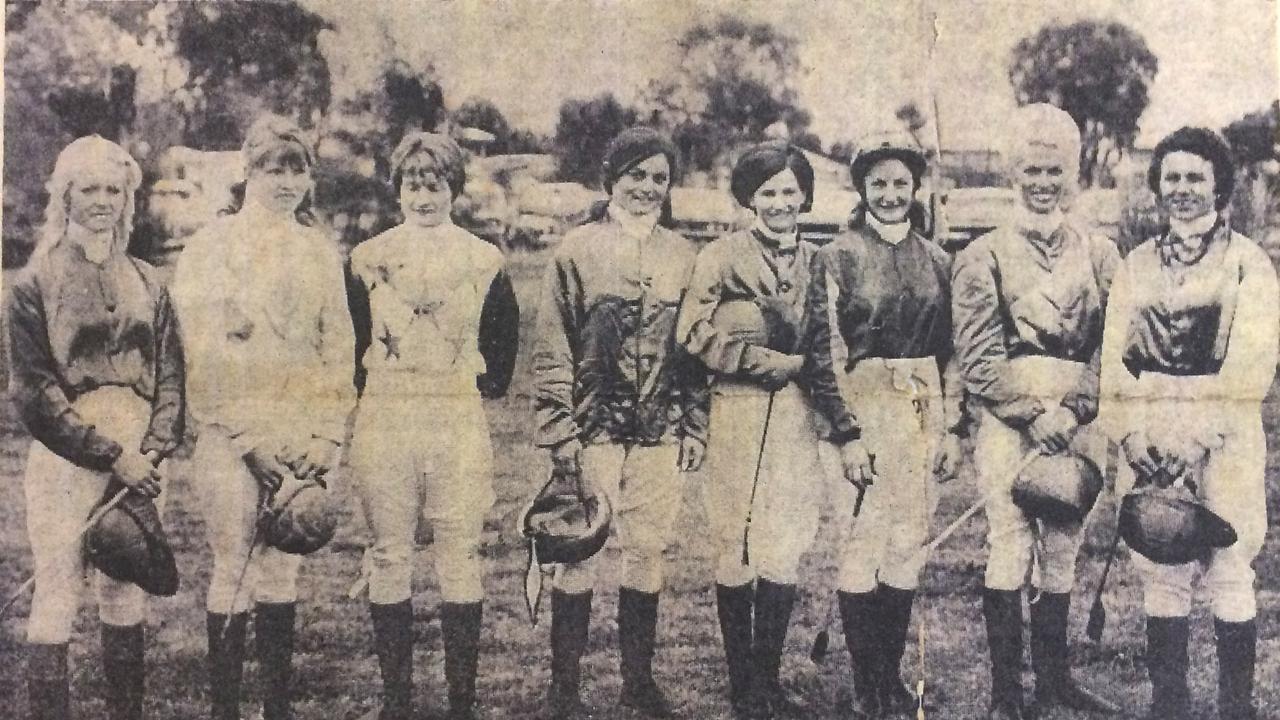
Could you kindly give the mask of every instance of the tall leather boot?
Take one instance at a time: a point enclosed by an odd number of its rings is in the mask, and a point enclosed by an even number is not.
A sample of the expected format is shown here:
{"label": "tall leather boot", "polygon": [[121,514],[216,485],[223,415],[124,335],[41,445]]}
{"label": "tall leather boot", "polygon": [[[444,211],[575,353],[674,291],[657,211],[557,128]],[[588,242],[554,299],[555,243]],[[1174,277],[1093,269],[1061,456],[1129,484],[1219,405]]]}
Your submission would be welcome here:
{"label": "tall leather boot", "polygon": [[551,626],[551,663],[552,677],[543,717],[547,720],[570,720],[581,717],[585,714],[580,697],[580,661],[587,644],[593,592],[569,593],[554,589],[551,594],[552,621]]}
{"label": "tall leather boot", "polygon": [[915,591],[896,588],[882,583],[878,585],[876,592],[878,596],[880,608],[880,624],[882,651],[879,657],[877,684],[881,707],[886,714],[906,713],[916,708],[916,697],[901,680],[901,665],[904,654],[915,595]]}
{"label": "tall leather boot", "polygon": [[143,701],[145,681],[144,650],[144,630],[142,625],[120,626],[103,623],[101,628],[102,651],[104,674],[106,684],[105,695],[108,720],[141,720],[143,713]]}
{"label": "tall leather boot", "polygon": [[412,713],[413,663],[413,618],[411,600],[388,604],[370,603],[369,608],[374,634],[375,651],[378,657],[382,683],[382,706],[377,717],[381,720],[410,720]]}
{"label": "tall leather boot", "polygon": [[729,679],[729,699],[735,718],[749,718],[752,713],[751,689],[752,685],[751,671],[752,663],[752,612],[754,589],[751,583],[737,586],[716,585],[717,610],[724,646]]}
{"label": "tall leather boot", "polygon": [[482,602],[454,603],[444,602],[441,606],[441,620],[445,659],[445,674],[448,688],[449,720],[472,720],[475,716],[476,684],[479,642],[483,612]]}
{"label": "tall leather boot", "polygon": [[1189,628],[1188,617],[1148,617],[1146,622],[1147,642],[1146,660],[1152,688],[1152,698],[1148,717],[1154,720],[1188,720],[1190,716],[1189,688],[1187,683]]}
{"label": "tall leather boot", "polygon": [[1032,665],[1036,675],[1035,690],[1036,707],[1041,714],[1056,705],[1080,711],[1104,714],[1119,714],[1119,707],[1076,683],[1070,673],[1070,659],[1067,635],[1070,601],[1070,593],[1054,593],[1042,592],[1036,602],[1032,603],[1030,612]]}
{"label": "tall leather boot", "polygon": [[671,705],[652,677],[652,661],[655,653],[657,613],[659,600],[659,594],[645,592],[622,586],[619,592],[617,621],[621,660],[620,671],[623,683],[620,704],[647,716],[657,718],[668,718],[673,716]]}
{"label": "tall leather boot", "polygon": [[1022,642],[1022,590],[1003,591],[983,588],[983,610],[990,650],[992,680],[990,720],[1024,720],[1030,717],[1024,708],[1021,675],[1023,647]]}
{"label": "tall leather boot", "polygon": [[1256,655],[1257,633],[1255,620],[1240,622],[1231,622],[1215,619],[1217,654],[1219,669],[1218,711],[1221,720],[1255,720],[1257,716],[1252,697]]}
{"label": "tall leather boot", "polygon": [[291,720],[291,684],[296,603],[257,603],[255,610],[255,642],[263,706],[263,720]]}
{"label": "tall leather boot", "polygon": [[874,720],[882,716],[880,695],[878,691],[877,674],[882,650],[878,628],[882,621],[879,599],[875,592],[851,593],[840,591],[838,597],[843,632],[852,663],[853,679],[853,705],[850,720]]}
{"label": "tall leather boot", "polygon": [[780,683],[781,660],[796,593],[795,585],[777,583],[760,577],[756,583],[753,637],[753,667],[757,710],[769,717],[806,717],[805,709],[790,698]]}
{"label": "tall leather boot", "polygon": [[68,644],[33,644],[27,644],[27,678],[29,713],[31,720],[70,720],[70,704],[68,662]]}
{"label": "tall leather boot", "polygon": [[245,647],[245,638],[248,613],[225,614],[207,613],[209,692],[212,720],[240,720],[239,709]]}

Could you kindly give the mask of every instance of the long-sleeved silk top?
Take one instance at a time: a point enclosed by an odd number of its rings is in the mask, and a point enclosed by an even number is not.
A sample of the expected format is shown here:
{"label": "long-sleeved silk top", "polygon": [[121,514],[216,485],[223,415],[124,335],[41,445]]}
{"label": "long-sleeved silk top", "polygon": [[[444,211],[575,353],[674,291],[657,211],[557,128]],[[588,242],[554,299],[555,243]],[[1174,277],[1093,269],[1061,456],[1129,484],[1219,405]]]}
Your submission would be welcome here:
{"label": "long-sleeved silk top", "polygon": [[1120,260],[1117,248],[1108,238],[1086,234],[1065,223],[1047,237],[1012,226],[999,229],[979,239],[959,253],[954,267],[953,302],[955,349],[966,393],[1013,427],[1024,427],[1045,411],[1042,400],[1030,389],[1019,385],[1010,372],[1009,360],[1032,354],[1085,363],[1078,380],[1061,402],[1084,424],[1096,418],[1104,315],[1112,280]]}
{"label": "long-sleeved silk top", "polygon": [[1250,239],[1219,225],[1204,255],[1186,265],[1172,258],[1161,247],[1177,240],[1168,235],[1144,243],[1127,255],[1115,277],[1107,313],[1102,366],[1103,418],[1109,432],[1118,440],[1135,429],[1134,420],[1142,415],[1130,398],[1141,398],[1154,387],[1168,393],[1168,383],[1142,383],[1146,373],[1180,377],[1190,380],[1177,386],[1195,395],[1185,399],[1208,403],[1230,403],[1233,415],[1262,402],[1274,377],[1280,340],[1280,284],[1268,255]]}
{"label": "long-sleeved silk top", "polygon": [[354,404],[352,347],[355,341],[345,293],[343,263],[333,243],[319,232],[248,206],[240,212],[214,221],[192,236],[180,256],[171,289],[187,349],[188,395],[193,417],[201,425],[218,425],[244,449],[298,447],[313,437],[342,442],[346,418]]}
{"label": "long-sleeved silk top", "polygon": [[463,389],[451,381],[474,384],[486,398],[504,395],[513,373],[519,333],[519,309],[500,249],[450,223],[427,229],[402,224],[364,242],[352,251],[349,265],[352,281],[349,291],[357,340],[356,362],[363,371],[407,370],[421,374],[421,394],[450,393]]}
{"label": "long-sleeved silk top", "polygon": [[572,229],[563,239],[546,274],[542,302],[537,318],[533,366],[535,374],[536,445],[549,448],[574,437],[584,442],[609,442],[649,445],[690,437],[706,442],[709,394],[706,370],[675,341],[677,311],[697,254],[692,242],[660,226],[643,238],[627,232],[618,221],[607,218]]}
{"label": "long-sleeved silk top", "polygon": [[8,325],[12,371],[11,392],[30,434],[53,452],[79,466],[101,471],[108,470],[124,449],[78,415],[72,406],[77,397],[103,386],[127,386],[153,406],[148,429],[137,452],[155,451],[166,457],[182,440],[185,409],[183,351],[169,298],[153,267],[121,253],[108,253],[100,264],[89,260],[82,246],[65,238],[44,253],[37,253],[15,281],[8,299]]}
{"label": "long-sleeved silk top", "polygon": [[713,241],[699,253],[678,320],[676,333],[681,343],[710,369],[720,375],[754,378],[760,373],[760,348],[715,326],[713,316],[721,302],[736,300],[751,300],[761,308],[770,330],[769,350],[791,354],[799,351],[812,258],[818,249],[813,244],[803,241],[785,250],[762,234],[750,231],[740,231]]}
{"label": "long-sleeved silk top", "polygon": [[[855,413],[840,395],[836,380],[837,364],[844,373],[867,358],[937,358],[941,375],[946,373],[951,351],[950,257],[939,246],[913,231],[897,244],[886,241],[871,227],[864,226],[844,232],[815,254],[807,302],[806,367],[802,377],[813,401],[830,426],[830,439],[842,443],[861,436]],[[945,404],[949,428],[958,423],[953,402]]]}

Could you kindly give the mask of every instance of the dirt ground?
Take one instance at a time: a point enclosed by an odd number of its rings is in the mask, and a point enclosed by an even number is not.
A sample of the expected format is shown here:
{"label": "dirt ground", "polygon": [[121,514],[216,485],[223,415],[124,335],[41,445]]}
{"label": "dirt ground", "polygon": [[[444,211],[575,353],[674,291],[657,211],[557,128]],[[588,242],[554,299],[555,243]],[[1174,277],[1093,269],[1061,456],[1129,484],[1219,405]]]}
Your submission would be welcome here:
{"label": "dirt ground", "polygon": [[[509,396],[488,406],[497,460],[498,501],[486,525],[483,550],[488,566],[479,694],[493,718],[525,718],[533,715],[549,678],[548,609],[537,627],[530,627],[522,598],[525,549],[513,531],[514,517],[544,473],[543,458],[529,446],[529,375],[522,364]],[[304,562],[295,676],[296,715],[300,720],[353,718],[377,705],[377,670],[364,598],[348,598],[348,589],[357,577],[365,528],[353,505],[336,541]],[[923,623],[927,717],[945,720],[983,717],[988,700],[989,674],[980,604],[984,523],[980,513],[930,560],[910,635]],[[685,718],[728,718],[723,660],[715,612],[710,549],[700,497],[701,476],[692,475],[687,484],[687,501],[670,549],[668,586],[662,600],[656,673]],[[174,465],[165,518],[184,577],[177,597],[153,602],[149,626],[147,714],[151,718],[193,718],[205,715],[203,591],[211,561],[188,467]],[[1147,696],[1138,582],[1126,554],[1117,561],[1106,596],[1109,622],[1100,645],[1084,639],[1084,624],[1114,524],[1114,501],[1104,496],[1103,506],[1094,513],[1080,565],[1072,619],[1073,664],[1080,680],[1123,703],[1132,717],[1143,713]],[[849,661],[837,634],[825,665],[815,666],[807,655],[831,600],[831,544],[836,522],[827,517],[802,572],[802,597],[793,620],[783,671],[786,682],[809,703],[814,718],[839,717],[839,703],[848,697]],[[6,406],[0,417],[0,593],[7,597],[30,574],[30,555],[23,510],[21,475],[29,442]],[[615,624],[617,563],[610,563],[600,582],[584,673],[585,696],[599,718],[631,718],[614,704],[619,690]],[[1257,562],[1261,614],[1257,700],[1265,718],[1280,712],[1280,643],[1277,545],[1274,530]],[[417,703],[423,708],[443,708],[443,659],[436,613],[438,601],[426,548],[420,556],[415,609]],[[73,700],[80,718],[98,717],[102,710],[97,631],[91,592],[86,591],[73,645]],[[0,628],[0,716],[20,716],[26,704],[21,650],[28,599],[24,597]],[[1199,713],[1213,718],[1215,674],[1211,620],[1199,602],[1193,625],[1193,693]],[[541,257],[518,255],[511,262],[527,328],[535,308]],[[942,528],[979,496],[972,478],[966,476],[944,487],[934,530]],[[918,651],[910,648],[902,672],[913,684],[921,674]],[[258,697],[249,663],[245,715],[256,712]],[[1269,402],[1268,428],[1274,438],[1278,414]],[[1277,454],[1273,447],[1268,479],[1274,484]],[[423,428],[424,441],[431,441],[432,428]],[[1056,718],[1087,717],[1061,713]]]}

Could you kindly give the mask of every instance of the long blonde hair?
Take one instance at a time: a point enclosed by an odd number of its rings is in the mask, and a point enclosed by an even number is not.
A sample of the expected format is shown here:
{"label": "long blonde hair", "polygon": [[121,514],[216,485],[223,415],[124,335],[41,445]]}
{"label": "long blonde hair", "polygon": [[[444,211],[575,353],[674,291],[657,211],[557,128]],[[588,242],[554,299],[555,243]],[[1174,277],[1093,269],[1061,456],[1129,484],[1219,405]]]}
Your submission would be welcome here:
{"label": "long blonde hair", "polygon": [[123,172],[125,201],[121,216],[114,229],[112,251],[125,252],[133,229],[133,218],[135,207],[135,194],[142,182],[142,171],[135,159],[119,145],[97,135],[90,135],[73,140],[59,155],[46,187],[48,199],[33,258],[43,256],[64,237],[68,226],[69,194],[72,183],[86,168],[106,166],[117,167]]}

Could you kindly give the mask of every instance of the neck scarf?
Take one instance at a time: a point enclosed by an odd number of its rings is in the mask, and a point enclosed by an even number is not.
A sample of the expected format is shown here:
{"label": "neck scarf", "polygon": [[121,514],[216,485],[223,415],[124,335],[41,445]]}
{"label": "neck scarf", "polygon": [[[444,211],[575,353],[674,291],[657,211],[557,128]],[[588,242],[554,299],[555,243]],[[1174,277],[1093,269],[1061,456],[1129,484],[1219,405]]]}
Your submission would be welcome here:
{"label": "neck scarf", "polygon": [[99,232],[92,231],[74,222],[68,222],[66,235],[69,241],[81,248],[87,259],[96,264],[102,264],[109,256],[113,248],[114,230]]}
{"label": "neck scarf", "polygon": [[1162,263],[1166,266],[1176,264],[1185,266],[1194,264],[1206,255],[1212,243],[1214,231],[1218,226],[1219,216],[1215,211],[1189,221],[1180,221],[1170,218],[1170,231],[1156,243]]}
{"label": "neck scarf", "polygon": [[793,250],[798,246],[798,229],[780,233],[770,229],[763,220],[757,216],[752,231],[767,244],[782,252]]}
{"label": "neck scarf", "polygon": [[657,224],[659,218],[658,213],[654,213],[643,215],[633,215],[621,209],[610,207],[609,212],[610,217],[619,225],[626,236],[638,239],[645,239],[652,233]]}

